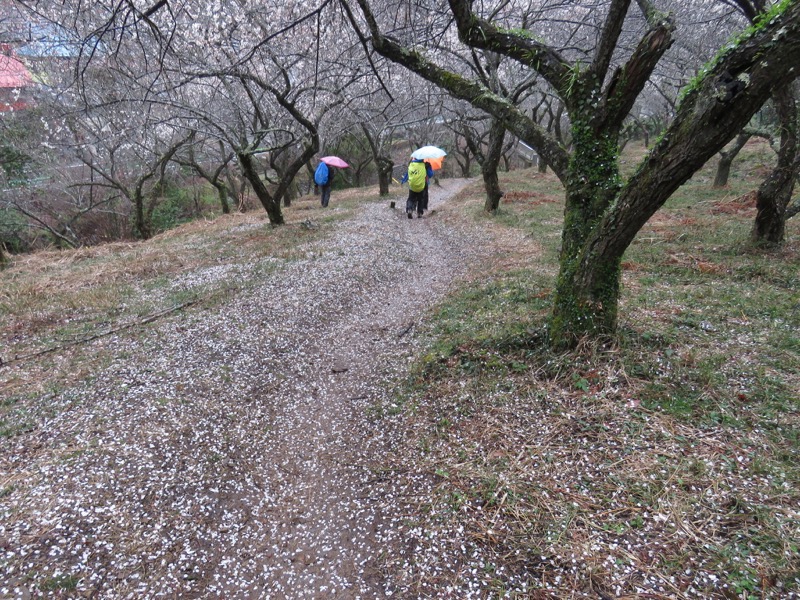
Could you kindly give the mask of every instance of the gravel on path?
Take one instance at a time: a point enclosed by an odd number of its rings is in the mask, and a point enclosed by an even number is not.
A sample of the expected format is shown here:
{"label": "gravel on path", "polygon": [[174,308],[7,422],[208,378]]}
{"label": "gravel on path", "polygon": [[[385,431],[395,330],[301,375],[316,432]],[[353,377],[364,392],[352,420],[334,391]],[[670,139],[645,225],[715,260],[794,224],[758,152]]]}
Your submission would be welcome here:
{"label": "gravel on path", "polygon": [[[408,220],[403,210],[390,210],[386,201],[367,203],[351,218],[339,222],[331,235],[300,248],[300,258],[256,265],[245,256],[232,272],[259,279],[258,285],[245,287],[219,306],[193,310],[158,321],[138,336],[118,335],[96,341],[116,357],[106,370],[78,387],[59,392],[48,402],[56,408],[24,436],[2,441],[0,515],[0,598],[49,596],[107,598],[353,598],[414,597],[395,572],[414,549],[407,536],[409,496],[427,494],[432,484],[424,474],[392,474],[382,470],[403,432],[369,416],[392,401],[394,389],[422,344],[415,332],[431,307],[484,256],[490,232],[446,219],[447,201],[467,182],[452,180],[431,189],[431,211],[424,218]],[[195,275],[199,279],[227,276],[225,268]],[[184,276],[172,285],[192,287],[192,276]]]}

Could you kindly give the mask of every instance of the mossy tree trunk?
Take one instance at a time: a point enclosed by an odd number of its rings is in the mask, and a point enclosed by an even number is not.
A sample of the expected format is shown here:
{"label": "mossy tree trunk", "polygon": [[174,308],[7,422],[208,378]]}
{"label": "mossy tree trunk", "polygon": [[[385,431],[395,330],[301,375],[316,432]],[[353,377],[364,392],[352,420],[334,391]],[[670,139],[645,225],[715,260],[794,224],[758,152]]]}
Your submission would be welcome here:
{"label": "mossy tree trunk", "polygon": [[618,168],[618,151],[616,131],[597,132],[587,122],[576,120],[573,125],[573,153],[568,170],[559,275],[556,284],[550,323],[551,343],[558,347],[570,347],[581,337],[609,335],[616,331],[620,280],[621,252],[606,253],[586,249],[585,243],[617,197],[621,186]]}
{"label": "mossy tree trunk", "polygon": [[244,204],[244,198],[246,187],[246,180],[242,178],[237,178],[230,167],[225,169],[225,177],[227,181],[229,190],[230,190],[236,203],[236,210],[243,212],[246,208]]}
{"label": "mossy tree trunk", "polygon": [[292,181],[286,189],[283,199],[283,207],[290,207],[293,201],[298,197],[299,193],[298,187],[296,182]]}
{"label": "mossy tree trunk", "polygon": [[229,195],[227,187],[223,182],[217,181],[214,185],[215,189],[217,190],[221,208],[223,214],[230,214],[231,210],[229,200],[228,201]]}
{"label": "mossy tree trunk", "polygon": [[141,190],[137,190],[134,194],[133,199],[135,210],[134,228],[136,233],[141,240],[146,240],[152,237],[152,230],[151,225],[147,217],[147,213],[144,196]]}
{"label": "mossy tree trunk", "polygon": [[480,165],[486,196],[484,206],[484,211],[490,213],[496,212],[503,194],[499,185],[498,169],[502,156],[503,144],[506,130],[501,121],[492,117],[486,137],[486,147],[484,151],[481,138],[469,125],[463,124],[462,133],[469,149]]}
{"label": "mossy tree trunk", "polygon": [[[236,197],[236,188],[231,182],[232,176],[229,166],[233,158],[233,153],[227,152],[223,142],[219,139],[218,146],[222,160],[212,176],[212,183],[218,191],[220,203],[223,214],[230,214],[231,210],[230,205],[228,200],[230,196]],[[222,178],[223,171],[229,182],[227,186]]]}
{"label": "mossy tree trunk", "polygon": [[468,146],[466,148],[462,149],[458,147],[454,153],[453,153],[459,166],[462,178],[469,178],[472,165],[472,155]]}
{"label": "mossy tree trunk", "polygon": [[497,168],[488,168],[482,165],[482,173],[486,195],[484,206],[484,212],[491,213],[498,211],[500,201],[503,195],[503,193],[500,187]]}
{"label": "mossy tree trunk", "polygon": [[373,131],[366,124],[362,123],[361,127],[372,153],[372,158],[376,165],[379,187],[379,196],[385,196],[390,194],[390,188],[394,164],[389,154],[389,145],[392,136],[390,130],[378,131]]}
{"label": "mossy tree trunk", "polygon": [[486,195],[484,206],[484,211],[489,212],[495,212],[499,208],[499,204],[503,194],[499,184],[498,171],[499,166],[502,156],[503,144],[506,130],[500,121],[492,118],[487,141],[487,147],[481,167]]}
{"label": "mossy tree trunk", "polygon": [[741,132],[736,137],[731,147],[719,153],[720,157],[717,167],[713,188],[719,188],[727,185],[733,161],[734,161],[752,135],[746,132]]}
{"label": "mossy tree trunk", "polygon": [[379,196],[385,196],[389,195],[393,169],[393,161],[388,157],[380,155],[376,159],[377,171],[379,186]]}

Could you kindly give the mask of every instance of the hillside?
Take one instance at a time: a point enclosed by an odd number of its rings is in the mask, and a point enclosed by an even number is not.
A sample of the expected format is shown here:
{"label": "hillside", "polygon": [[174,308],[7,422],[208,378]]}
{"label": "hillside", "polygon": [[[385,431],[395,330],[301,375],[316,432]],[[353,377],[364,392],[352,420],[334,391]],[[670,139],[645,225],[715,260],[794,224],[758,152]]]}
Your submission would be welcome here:
{"label": "hillside", "polygon": [[747,248],[746,239],[752,211],[744,194],[756,179],[763,148],[750,154],[743,177],[724,190],[710,191],[707,172],[700,173],[650,223],[626,256],[620,341],[556,356],[545,350],[542,330],[556,266],[562,203],[557,180],[527,171],[505,175],[502,210],[494,219],[481,214],[480,183],[452,180],[433,190],[431,214],[410,221],[371,192],[335,192],[328,211],[307,197],[287,211],[288,226],[272,229],[261,214],[238,215],[187,225],[147,242],[23,256],[1,274],[0,395],[3,399],[0,447],[0,577],[3,597],[62,597],[379,598],[791,598],[799,594],[798,393],[800,388],[799,225],[791,223],[788,244],[778,253]]}

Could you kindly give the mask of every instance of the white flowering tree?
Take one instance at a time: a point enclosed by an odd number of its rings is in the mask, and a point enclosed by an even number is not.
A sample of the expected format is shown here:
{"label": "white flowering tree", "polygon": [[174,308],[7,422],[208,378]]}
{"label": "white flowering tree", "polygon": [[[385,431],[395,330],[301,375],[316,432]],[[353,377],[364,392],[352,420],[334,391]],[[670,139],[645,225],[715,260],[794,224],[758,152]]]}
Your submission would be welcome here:
{"label": "white flowering tree", "polygon": [[[352,48],[342,42],[343,20],[333,1],[315,5],[267,1],[255,5],[199,0],[177,4],[155,0],[151,2],[95,3],[66,2],[58,4],[30,2],[31,8],[77,33],[84,41],[74,68],[76,88],[86,114],[111,106],[119,107],[114,129],[128,130],[120,117],[141,111],[165,113],[182,139],[192,136],[195,163],[220,186],[219,174],[230,171],[212,160],[225,162],[231,153],[274,225],[284,223],[280,203],[290,197],[295,176],[319,150],[319,127],[326,113],[343,102],[343,89],[364,76],[349,58]],[[184,165],[192,153],[180,153]],[[169,147],[169,140],[156,140],[158,145]],[[220,152],[214,147],[221,142],[225,148]]]}

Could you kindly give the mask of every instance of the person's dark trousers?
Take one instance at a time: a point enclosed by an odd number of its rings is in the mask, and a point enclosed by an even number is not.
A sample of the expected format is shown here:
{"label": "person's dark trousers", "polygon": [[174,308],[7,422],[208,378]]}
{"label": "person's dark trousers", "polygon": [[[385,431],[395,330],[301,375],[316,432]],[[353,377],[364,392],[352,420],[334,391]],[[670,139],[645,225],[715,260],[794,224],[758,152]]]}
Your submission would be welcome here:
{"label": "person's dark trousers", "polygon": [[422,193],[423,195],[423,199],[419,208],[419,212],[421,213],[428,210],[429,194],[429,185],[426,183],[425,187]]}
{"label": "person's dark trousers", "polygon": [[327,207],[330,199],[331,191],[331,185],[326,185],[321,187],[321,203],[322,207]]}
{"label": "person's dark trousers", "polygon": [[416,211],[422,212],[422,208],[424,201],[424,191],[416,192],[409,189],[409,193],[406,205],[406,213],[412,213]]}

